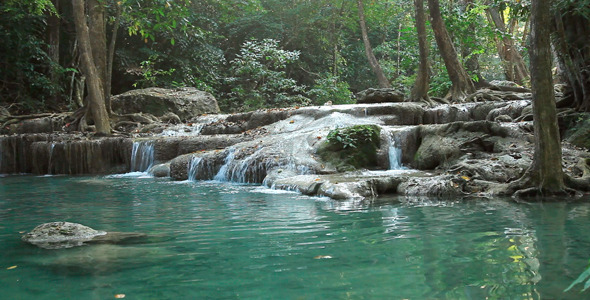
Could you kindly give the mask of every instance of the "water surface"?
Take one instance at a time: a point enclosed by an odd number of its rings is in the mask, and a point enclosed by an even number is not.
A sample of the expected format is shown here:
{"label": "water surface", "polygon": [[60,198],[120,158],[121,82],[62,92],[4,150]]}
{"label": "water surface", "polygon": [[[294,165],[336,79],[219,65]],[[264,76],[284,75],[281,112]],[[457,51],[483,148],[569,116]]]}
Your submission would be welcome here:
{"label": "water surface", "polygon": [[[118,294],[125,294],[127,299],[486,299],[590,299],[590,293],[578,294],[581,286],[566,294],[561,293],[587,266],[590,255],[590,203],[516,204],[502,200],[458,201],[439,201],[435,199],[416,199],[411,203],[400,202],[395,199],[382,199],[374,203],[341,202],[289,193],[271,191],[258,187],[215,182],[174,182],[161,179],[125,177],[49,177],[13,176],[0,179],[0,289],[3,299],[112,299]],[[99,230],[144,232],[150,235],[148,239],[121,245],[96,245],[60,250],[44,250],[22,243],[19,238],[37,225],[52,221],[67,221],[81,223]]]}

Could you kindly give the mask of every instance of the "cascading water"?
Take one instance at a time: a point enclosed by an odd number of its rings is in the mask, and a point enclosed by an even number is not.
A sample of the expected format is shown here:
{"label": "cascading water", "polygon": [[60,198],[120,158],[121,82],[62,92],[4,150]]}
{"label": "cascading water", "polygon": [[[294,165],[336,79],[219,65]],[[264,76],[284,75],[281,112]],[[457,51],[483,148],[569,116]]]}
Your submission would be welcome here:
{"label": "cascading water", "polygon": [[189,163],[188,170],[187,175],[188,173],[188,181],[195,181],[198,174],[199,167],[202,160],[202,157],[196,157],[194,155]]}
{"label": "cascading water", "polygon": [[155,154],[154,145],[152,141],[141,141],[139,142],[134,142],[133,145],[131,157],[131,172],[145,172],[154,165],[154,158]]}
{"label": "cascading water", "polygon": [[229,152],[224,161],[224,164],[220,169],[213,179],[219,181],[227,181],[229,180],[228,176],[229,170],[230,165],[232,164],[235,158],[235,148],[229,148]]}
{"label": "cascading water", "polygon": [[389,169],[392,170],[401,170],[405,169],[402,164],[402,151],[401,147],[397,147],[396,144],[393,134],[389,134],[391,135],[388,135],[389,143],[388,155],[389,159]]}
{"label": "cascading water", "polygon": [[2,174],[3,166],[3,142],[1,138],[0,139],[0,174]]}
{"label": "cascading water", "polygon": [[49,151],[48,163],[48,167],[47,174],[52,174],[52,159],[54,151],[55,145],[56,145],[55,143],[51,143]]}

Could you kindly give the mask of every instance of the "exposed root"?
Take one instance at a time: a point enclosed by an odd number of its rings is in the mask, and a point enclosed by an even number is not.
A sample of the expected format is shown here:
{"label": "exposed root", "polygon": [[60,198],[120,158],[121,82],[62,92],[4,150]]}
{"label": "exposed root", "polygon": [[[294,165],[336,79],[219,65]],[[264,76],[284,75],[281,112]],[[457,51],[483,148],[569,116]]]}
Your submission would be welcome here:
{"label": "exposed root", "polygon": [[417,99],[410,99],[407,101],[414,102],[418,102],[422,103],[431,108],[436,106],[440,104],[450,104],[450,102],[448,100],[436,97],[431,97],[428,96]]}
{"label": "exposed root", "polygon": [[38,118],[49,117],[64,116],[64,114],[52,113],[39,113],[41,114],[36,114],[22,115],[16,116],[10,115],[0,119],[1,122],[3,122],[0,128],[4,128],[13,124],[19,123],[20,122],[24,120],[34,119]]}
{"label": "exposed root", "polygon": [[531,93],[531,90],[527,88],[521,87],[502,86],[492,85],[491,84],[486,88],[489,88],[491,90],[508,92],[527,93]]}
{"label": "exposed root", "polygon": [[545,190],[535,185],[530,175],[530,169],[525,175],[518,180],[509,184],[506,190],[507,194],[511,194],[513,199],[518,199],[530,201],[553,201],[558,202],[570,199],[577,199],[584,195],[581,191],[586,191],[590,190],[590,177],[584,178],[573,178],[564,173],[564,186],[556,190]]}
{"label": "exposed root", "polygon": [[[493,85],[492,87],[488,88],[481,89],[470,95],[465,98],[464,102],[494,101],[505,101],[516,100],[529,99],[531,96],[527,94],[523,95],[522,93],[530,93],[530,90],[526,89],[519,88],[515,88],[514,87],[515,91],[510,91],[493,89]],[[516,94],[514,93],[521,90],[520,94]]]}

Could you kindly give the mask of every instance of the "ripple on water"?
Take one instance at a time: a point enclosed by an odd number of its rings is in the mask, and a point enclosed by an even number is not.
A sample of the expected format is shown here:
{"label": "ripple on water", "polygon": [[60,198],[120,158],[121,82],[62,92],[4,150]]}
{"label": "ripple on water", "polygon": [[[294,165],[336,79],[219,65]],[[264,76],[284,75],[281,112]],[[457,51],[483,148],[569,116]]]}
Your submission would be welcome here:
{"label": "ripple on water", "polygon": [[[356,201],[339,201],[304,196],[296,193],[277,193],[249,185],[238,185],[216,182],[176,182],[154,178],[118,177],[28,177],[4,177],[0,183],[0,264],[2,268],[3,296],[12,299],[96,298],[107,299],[119,293],[131,298],[222,298],[281,299],[296,296],[301,298],[448,299],[518,298],[536,293],[549,298],[575,298],[561,292],[586,265],[590,237],[579,233],[590,230],[587,218],[590,205],[586,203],[529,205],[525,206],[505,201],[442,201],[424,198],[411,201],[395,201],[372,204]],[[48,252],[20,243],[20,236],[38,224],[56,220],[78,222],[102,230],[147,232],[152,237],[145,242],[104,248],[82,247],[70,252]],[[547,247],[568,254],[545,265],[541,250]],[[88,260],[106,262],[96,268]],[[551,285],[538,279],[551,277]]]}

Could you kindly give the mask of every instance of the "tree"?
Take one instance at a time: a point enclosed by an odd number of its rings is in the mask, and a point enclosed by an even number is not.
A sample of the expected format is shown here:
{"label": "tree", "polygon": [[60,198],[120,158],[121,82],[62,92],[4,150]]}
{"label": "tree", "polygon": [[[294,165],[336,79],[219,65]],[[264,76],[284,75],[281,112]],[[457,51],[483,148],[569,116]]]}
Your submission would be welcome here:
{"label": "tree", "polygon": [[[111,133],[111,128],[109,120],[109,116],[105,106],[104,87],[100,72],[95,62],[92,47],[90,33],[88,26],[88,22],[85,16],[85,1],[79,0],[72,0],[74,22],[76,29],[76,36],[80,44],[80,54],[82,58],[82,68],[88,84],[88,99],[87,108],[91,112],[96,129],[97,134],[103,135],[107,135]],[[92,39],[100,39],[101,37],[92,36]],[[93,15],[89,18],[93,19]],[[91,9],[91,16],[93,12]]]}
{"label": "tree", "polygon": [[362,0],[357,0],[357,4],[359,17],[359,21],[361,29],[362,37],[365,48],[366,55],[370,65],[378,80],[380,88],[390,88],[391,86],[389,81],[385,75],[378,61],[373,52],[372,47],[369,40],[367,26],[366,27],[365,17]]}
{"label": "tree", "polygon": [[[504,19],[496,6],[490,6],[487,10],[490,19],[499,32],[502,38],[497,38],[497,46],[499,55],[504,62],[503,66],[505,71],[506,79],[517,83],[523,85],[529,76],[525,63],[514,42],[511,35],[511,31],[507,30]],[[515,28],[515,20],[510,28]]]}
{"label": "tree", "polygon": [[533,99],[533,109],[535,144],[533,162],[526,174],[519,181],[530,187],[517,192],[518,195],[537,194],[556,194],[563,193],[566,189],[564,182],[564,175],[561,162],[562,156],[553,85],[551,70],[552,64],[550,36],[551,21],[550,16],[550,2],[545,0],[533,0],[531,7],[531,31],[530,68]]}
{"label": "tree", "polygon": [[474,85],[458,58],[457,52],[453,44],[441,15],[439,1],[437,0],[428,0],[430,11],[432,29],[441,55],[444,61],[447,72],[452,83],[451,88],[446,98],[447,98],[453,101],[462,102],[466,97],[476,91]]}
{"label": "tree", "polygon": [[418,36],[418,40],[420,57],[420,62],[417,77],[411,92],[410,100],[417,101],[421,101],[430,102],[430,99],[428,95],[430,75],[429,77],[428,50],[426,31],[426,25],[423,0],[414,0],[415,10],[415,22]]}
{"label": "tree", "polygon": [[474,84],[476,88],[482,88],[487,87],[490,85],[481,73],[481,70],[479,60],[480,52],[482,48],[476,35],[481,34],[477,28],[480,25],[478,21],[480,16],[479,12],[479,8],[476,8],[473,0],[461,0],[461,16],[464,21],[463,31],[464,36],[461,40],[461,54],[465,62],[465,67],[467,72],[473,79]]}
{"label": "tree", "polygon": [[569,91],[567,96],[568,104],[577,110],[586,112],[590,111],[590,8],[587,4],[587,1],[570,1],[562,0],[557,2],[556,9],[553,14],[554,24],[553,42],[555,47],[562,76],[568,84]]}

